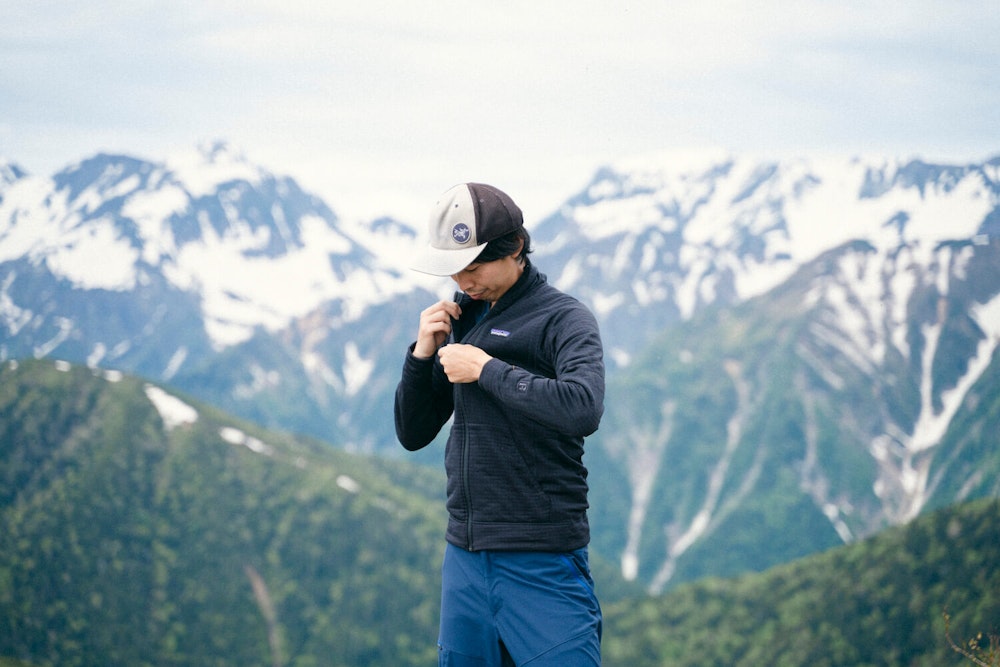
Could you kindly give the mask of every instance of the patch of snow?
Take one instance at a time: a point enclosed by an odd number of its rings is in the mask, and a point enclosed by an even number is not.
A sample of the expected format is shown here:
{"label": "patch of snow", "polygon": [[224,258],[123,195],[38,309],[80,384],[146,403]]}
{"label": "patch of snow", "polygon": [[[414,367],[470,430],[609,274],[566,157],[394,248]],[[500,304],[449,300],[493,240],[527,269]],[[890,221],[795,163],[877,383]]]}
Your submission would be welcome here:
{"label": "patch of snow", "polygon": [[984,333],[987,339],[992,341],[995,346],[1000,340],[1000,297],[995,297],[988,302],[981,304],[976,304],[971,310],[971,316]]}
{"label": "patch of snow", "polygon": [[854,535],[841,516],[841,509],[835,503],[827,503],[823,508],[824,514],[831,523],[841,540],[846,544],[854,541]]}
{"label": "patch of snow", "polygon": [[627,432],[609,437],[606,445],[610,454],[617,459],[623,459],[631,490],[631,503],[626,532],[626,543],[621,556],[620,564],[623,577],[631,581],[637,577],[639,564],[638,552],[642,536],[642,530],[654,486],[673,427],[673,415],[676,405],[671,401],[666,401],[661,407],[661,420],[652,426],[637,422],[631,424],[626,428]]}
{"label": "patch of snow", "polygon": [[[954,387],[940,392],[941,410],[935,411],[933,396],[934,389],[932,371],[942,327],[942,322],[926,323],[921,330],[925,344],[921,355],[920,410],[911,434],[881,435],[873,440],[869,447],[873,457],[879,463],[879,476],[873,489],[886,506],[886,515],[893,523],[903,523],[917,516],[925,505],[932,490],[929,486],[930,472],[934,449],[942,440],[970,390],[986,371],[1000,342],[1000,294],[988,302],[974,307],[970,314],[985,334],[968,364],[967,370]],[[942,294],[947,294],[947,284],[938,276],[936,280]]]}
{"label": "patch of snow", "polygon": [[122,208],[122,215],[134,221],[143,244],[142,259],[152,266],[159,266],[164,259],[174,257],[177,251],[176,241],[168,222],[173,214],[181,214],[190,206],[190,196],[181,188],[172,184],[166,184],[157,189],[140,191],[126,201]]}
{"label": "patch of snow", "polygon": [[187,357],[188,351],[186,346],[181,346],[175,351],[163,372],[163,380],[170,380],[177,372],[186,359]]}
{"label": "patch of snow", "polygon": [[131,348],[131,342],[127,340],[122,340],[112,348],[109,357],[111,359],[116,359],[121,357],[128,353]]}
{"label": "patch of snow", "polygon": [[66,340],[68,339],[73,330],[73,322],[67,318],[61,317],[55,317],[55,324],[59,327],[59,331],[50,339],[42,344],[34,347],[33,354],[36,358],[43,358],[48,356]]}
{"label": "patch of snow", "polygon": [[592,307],[595,314],[598,318],[607,317],[611,312],[625,301],[625,296],[620,293],[606,294],[595,293],[592,298]]}
{"label": "patch of snow", "polygon": [[124,375],[121,371],[115,370],[105,370],[101,372],[101,376],[107,381],[113,383],[118,383],[123,379]]}
{"label": "patch of snow", "polygon": [[93,349],[87,357],[86,362],[87,367],[92,368],[97,368],[102,360],[105,356],[107,351],[104,343],[99,342],[95,344]]}
{"label": "patch of snow", "polygon": [[53,273],[66,278],[80,289],[105,289],[115,291],[126,291],[134,288],[136,284],[136,263],[139,258],[139,251],[120,236],[113,219],[103,218],[69,230],[65,230],[60,244],[45,253],[46,264]]}
{"label": "patch of snow", "polygon": [[274,452],[274,448],[255,437],[250,436],[241,430],[234,427],[222,427],[219,431],[220,437],[228,443],[233,445],[244,446],[256,453],[268,456],[272,456]]}
{"label": "patch of snow", "polygon": [[349,396],[353,396],[363,387],[370,377],[374,367],[374,360],[363,359],[355,342],[350,341],[345,345],[344,356],[344,367],[345,393]]}
{"label": "patch of snow", "polygon": [[585,275],[583,268],[583,258],[580,256],[571,257],[562,268],[561,272],[553,284],[559,289],[565,291],[571,290],[574,285]]}
{"label": "patch of snow", "polygon": [[376,298],[386,293],[385,286],[374,282],[371,271],[360,266],[339,280],[335,275],[333,262],[352,248],[347,238],[331,230],[323,219],[311,215],[301,221],[303,245],[277,258],[253,254],[261,245],[262,239],[253,234],[238,235],[230,230],[221,238],[208,223],[202,225],[202,243],[186,245],[178,251],[175,264],[163,266],[167,279],[182,289],[197,289],[201,292],[208,333],[217,344],[223,347],[245,341],[259,325],[273,331],[287,325],[293,318],[305,315],[322,302],[340,298],[344,300],[347,320],[355,318]]}
{"label": "patch of snow", "polygon": [[233,390],[233,396],[238,399],[244,400],[249,399],[262,391],[276,387],[281,384],[281,376],[276,370],[266,370],[258,364],[252,363],[248,370],[251,376],[250,382],[237,385]]}
{"label": "patch of snow", "polygon": [[911,354],[908,341],[908,304],[910,296],[917,288],[919,284],[918,276],[911,266],[915,261],[910,248],[903,248],[892,260],[885,270],[890,276],[888,281],[886,298],[889,310],[888,317],[889,338],[893,347],[901,353],[904,358],[909,358]]}
{"label": "patch of snow", "polygon": [[[667,531],[667,548],[666,559],[650,584],[650,591],[654,593],[660,592],[673,575],[679,558],[699,539],[708,531],[713,521],[718,519],[721,512],[719,507],[723,489],[732,459],[740,444],[743,432],[743,425],[751,407],[750,403],[751,393],[749,384],[743,376],[740,364],[733,361],[724,362],[726,372],[733,382],[737,397],[737,406],[727,423],[725,448],[722,455],[714,464],[709,472],[707,488],[703,497],[701,506],[685,528],[679,523],[669,527]],[[745,488],[736,495],[745,493]]]}
{"label": "patch of snow", "polygon": [[198,420],[198,414],[195,409],[178,398],[153,385],[147,384],[144,389],[147,397],[157,410],[167,431],[186,424],[191,424]]}
{"label": "patch of snow", "polygon": [[241,152],[223,143],[205,144],[197,148],[179,151],[169,155],[166,161],[166,167],[191,195],[196,198],[214,193],[220,183],[241,180],[256,184],[262,180],[262,171],[248,162]]}
{"label": "patch of snow", "polygon": [[618,367],[623,368],[629,365],[632,359],[631,353],[627,350],[617,347],[606,349],[606,352]]}
{"label": "patch of snow", "polygon": [[627,234],[655,224],[660,229],[669,229],[673,223],[665,218],[655,195],[636,195],[621,199],[605,199],[592,204],[574,209],[573,218],[582,233],[591,241],[603,240],[619,234]]}
{"label": "patch of snow", "polygon": [[358,493],[361,488],[360,484],[352,478],[346,475],[341,474],[336,479],[336,484],[342,489],[350,493]]}
{"label": "patch of snow", "polygon": [[[921,412],[917,423],[914,428],[913,439],[909,447],[915,451],[921,451],[937,444],[942,438],[962,404],[968,392],[990,365],[994,353],[1000,341],[1000,295],[990,301],[973,309],[972,316],[988,334],[977,345],[976,354],[970,359],[966,373],[959,380],[956,386],[941,393],[942,410],[935,414],[929,402],[922,396]],[[940,327],[935,326],[929,334],[934,340],[927,343],[927,347],[936,350]],[[925,374],[931,372],[929,363],[925,368]],[[922,384],[922,395],[925,389]],[[994,325],[991,331],[990,324]]]}
{"label": "patch of snow", "polygon": [[962,486],[956,494],[956,502],[963,502],[968,499],[971,492],[982,483],[984,476],[983,469],[977,469],[963,484]]}
{"label": "patch of snow", "polygon": [[10,287],[17,276],[16,272],[11,271],[0,285],[0,324],[6,327],[11,337],[15,337],[25,325],[31,322],[34,316],[32,311],[19,306],[14,302],[9,293]]}

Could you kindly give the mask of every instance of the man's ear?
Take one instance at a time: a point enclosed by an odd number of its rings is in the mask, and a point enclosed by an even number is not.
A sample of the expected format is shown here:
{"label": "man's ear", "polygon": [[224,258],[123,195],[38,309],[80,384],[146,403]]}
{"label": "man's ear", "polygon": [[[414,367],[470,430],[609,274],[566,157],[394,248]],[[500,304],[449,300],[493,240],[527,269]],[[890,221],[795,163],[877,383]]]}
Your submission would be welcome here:
{"label": "man's ear", "polygon": [[517,249],[511,256],[516,260],[518,259],[522,252],[524,248],[524,244],[525,242],[523,237],[518,238],[519,244]]}

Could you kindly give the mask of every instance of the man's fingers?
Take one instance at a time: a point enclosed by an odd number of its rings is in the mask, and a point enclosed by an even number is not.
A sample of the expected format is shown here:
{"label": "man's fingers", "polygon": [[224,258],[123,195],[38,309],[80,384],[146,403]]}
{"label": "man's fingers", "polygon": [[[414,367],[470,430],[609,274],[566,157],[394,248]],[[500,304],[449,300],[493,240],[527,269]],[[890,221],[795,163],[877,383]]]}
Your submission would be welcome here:
{"label": "man's fingers", "polygon": [[461,313],[461,309],[456,302],[443,300],[432,305],[423,311],[422,316],[431,316],[443,313],[448,317],[457,319]]}
{"label": "man's fingers", "polygon": [[451,320],[459,315],[461,311],[456,302],[440,301],[424,309],[421,313],[416,346],[413,353],[420,358],[426,358],[432,356],[437,347],[443,344],[451,331]]}

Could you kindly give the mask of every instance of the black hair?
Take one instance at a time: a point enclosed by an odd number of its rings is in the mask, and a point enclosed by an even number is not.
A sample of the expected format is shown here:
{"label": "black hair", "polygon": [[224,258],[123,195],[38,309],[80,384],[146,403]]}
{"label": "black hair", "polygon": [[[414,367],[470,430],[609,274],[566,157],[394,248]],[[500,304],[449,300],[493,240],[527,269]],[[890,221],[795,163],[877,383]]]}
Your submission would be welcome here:
{"label": "black hair", "polygon": [[523,227],[487,243],[483,250],[472,263],[479,264],[498,260],[511,255],[518,251],[521,240],[523,240],[523,246],[515,259],[527,262],[527,255],[532,252],[530,234]]}

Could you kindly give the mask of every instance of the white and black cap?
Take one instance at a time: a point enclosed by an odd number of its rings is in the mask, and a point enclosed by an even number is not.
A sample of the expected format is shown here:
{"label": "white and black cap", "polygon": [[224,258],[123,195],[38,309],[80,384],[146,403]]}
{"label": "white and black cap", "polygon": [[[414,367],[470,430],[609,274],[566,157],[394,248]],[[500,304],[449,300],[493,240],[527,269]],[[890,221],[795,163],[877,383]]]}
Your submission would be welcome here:
{"label": "white and black cap", "polygon": [[461,271],[475,260],[488,242],[523,228],[523,213],[509,196],[495,187],[476,183],[464,183],[452,187],[440,196],[431,213],[429,220],[427,245],[421,249],[411,266],[415,271],[441,276],[451,276]]}

